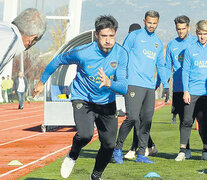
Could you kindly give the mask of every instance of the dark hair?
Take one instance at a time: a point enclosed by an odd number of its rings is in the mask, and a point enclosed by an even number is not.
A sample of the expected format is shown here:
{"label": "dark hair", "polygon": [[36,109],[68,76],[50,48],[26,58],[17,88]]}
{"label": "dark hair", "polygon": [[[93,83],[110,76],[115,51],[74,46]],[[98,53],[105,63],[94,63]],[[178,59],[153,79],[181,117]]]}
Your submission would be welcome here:
{"label": "dark hair", "polygon": [[110,15],[106,16],[108,15],[103,15],[101,16],[100,16],[96,19],[95,24],[95,29],[97,33],[98,31],[98,33],[103,29],[107,28],[111,28],[115,30],[115,32],[116,32],[118,28],[118,24],[117,20],[112,16]]}
{"label": "dark hair", "polygon": [[182,16],[179,16],[174,19],[175,25],[177,25],[179,23],[186,23],[188,27],[190,23],[190,19],[186,16],[184,15],[180,15]]}
{"label": "dark hair", "polygon": [[131,24],[129,28],[129,32],[127,33],[129,33],[135,30],[141,29],[141,27],[138,23],[135,23]]}
{"label": "dark hair", "polygon": [[158,20],[160,16],[158,12],[153,10],[150,10],[146,12],[145,15],[145,20],[149,15],[149,17],[156,18],[157,16]]}

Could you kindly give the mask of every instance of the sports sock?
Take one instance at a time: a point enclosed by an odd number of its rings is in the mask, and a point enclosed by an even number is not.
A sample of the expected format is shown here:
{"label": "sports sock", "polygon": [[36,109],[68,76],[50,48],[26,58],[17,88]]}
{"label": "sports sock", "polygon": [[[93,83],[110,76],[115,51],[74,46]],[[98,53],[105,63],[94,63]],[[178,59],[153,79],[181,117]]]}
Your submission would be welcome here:
{"label": "sports sock", "polygon": [[180,152],[186,153],[184,152],[186,152],[186,148],[180,148]]}

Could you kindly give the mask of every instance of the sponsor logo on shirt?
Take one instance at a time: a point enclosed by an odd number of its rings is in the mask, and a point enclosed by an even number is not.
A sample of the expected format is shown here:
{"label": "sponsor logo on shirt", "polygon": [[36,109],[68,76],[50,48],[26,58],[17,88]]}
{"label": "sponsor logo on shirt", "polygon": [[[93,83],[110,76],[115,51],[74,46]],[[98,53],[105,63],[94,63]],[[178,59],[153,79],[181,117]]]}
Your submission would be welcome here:
{"label": "sponsor logo on shirt", "polygon": [[118,68],[117,67],[117,62],[115,61],[111,62],[110,61],[110,66],[114,69]]}
{"label": "sponsor logo on shirt", "polygon": [[194,65],[199,67],[200,68],[207,68],[207,60],[203,60],[199,61],[196,61],[195,60]]}
{"label": "sponsor logo on shirt", "polygon": [[93,67],[88,65],[87,68],[93,68]]}
{"label": "sponsor logo on shirt", "polygon": [[[100,78],[99,76],[89,76],[88,78],[92,81],[98,84],[100,84],[101,83]],[[112,76],[108,77],[109,79],[114,80],[114,75],[110,75]]]}
{"label": "sponsor logo on shirt", "polygon": [[148,42],[145,40],[141,40],[142,43]]}
{"label": "sponsor logo on shirt", "polygon": [[149,50],[144,49],[143,52],[143,54],[147,56],[149,58],[155,60],[156,54],[157,53]]}
{"label": "sponsor logo on shirt", "polygon": [[183,62],[184,56],[184,54],[182,54],[178,56],[178,55],[175,56],[175,60],[178,60],[179,62]]}

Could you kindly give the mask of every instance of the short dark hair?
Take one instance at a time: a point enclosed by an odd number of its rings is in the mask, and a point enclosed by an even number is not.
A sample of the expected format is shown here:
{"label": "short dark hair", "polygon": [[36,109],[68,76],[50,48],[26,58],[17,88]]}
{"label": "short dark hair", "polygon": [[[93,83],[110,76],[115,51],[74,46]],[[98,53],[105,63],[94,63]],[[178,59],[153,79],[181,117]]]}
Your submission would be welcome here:
{"label": "short dark hair", "polygon": [[108,15],[102,15],[98,17],[95,22],[95,29],[97,33],[98,31],[98,33],[103,29],[107,28],[111,28],[115,30],[115,32],[116,32],[118,28],[118,24],[117,20],[112,16],[110,15],[106,16]]}
{"label": "short dark hair", "polygon": [[129,28],[129,32],[127,33],[129,33],[135,30],[141,29],[141,27],[138,23],[135,23],[131,24]]}
{"label": "short dark hair", "polygon": [[153,10],[150,10],[146,12],[145,15],[145,20],[148,16],[154,18],[158,18],[158,20],[160,16],[158,12]]}
{"label": "short dark hair", "polygon": [[179,16],[174,19],[175,25],[178,25],[176,24],[180,23],[183,24],[181,23],[186,23],[188,27],[190,23],[190,19],[186,16],[184,15],[180,15],[182,16]]}

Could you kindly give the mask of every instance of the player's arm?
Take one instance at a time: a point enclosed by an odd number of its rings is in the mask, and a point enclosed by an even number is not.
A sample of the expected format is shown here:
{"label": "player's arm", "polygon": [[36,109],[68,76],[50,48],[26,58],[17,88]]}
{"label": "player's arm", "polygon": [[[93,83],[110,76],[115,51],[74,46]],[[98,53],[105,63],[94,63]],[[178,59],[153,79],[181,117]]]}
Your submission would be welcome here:
{"label": "player's arm", "polygon": [[190,69],[191,63],[190,52],[187,48],[184,53],[184,57],[182,71],[182,76],[183,90],[184,92],[183,99],[185,103],[190,104],[191,98],[190,99],[189,88],[189,79]]}
{"label": "player's arm", "polygon": [[169,80],[171,76],[172,68],[173,64],[170,48],[170,44],[167,45],[166,55],[165,62],[166,72],[166,76],[167,80]]}
{"label": "player's arm", "polygon": [[168,81],[166,77],[166,69],[164,61],[164,49],[162,45],[160,52],[159,50],[159,53],[157,57],[156,68],[157,66],[157,71],[159,75],[164,88],[165,89],[169,89],[169,86]]}
{"label": "player's arm", "polygon": [[44,87],[44,85],[50,76],[55,72],[57,68],[61,65],[77,64],[78,63],[76,51],[71,50],[71,51],[61,54],[58,55],[54,58],[52,60],[47,66],[44,71],[40,79],[40,80],[35,86],[33,90],[33,96],[39,96],[42,91],[43,91]]}

